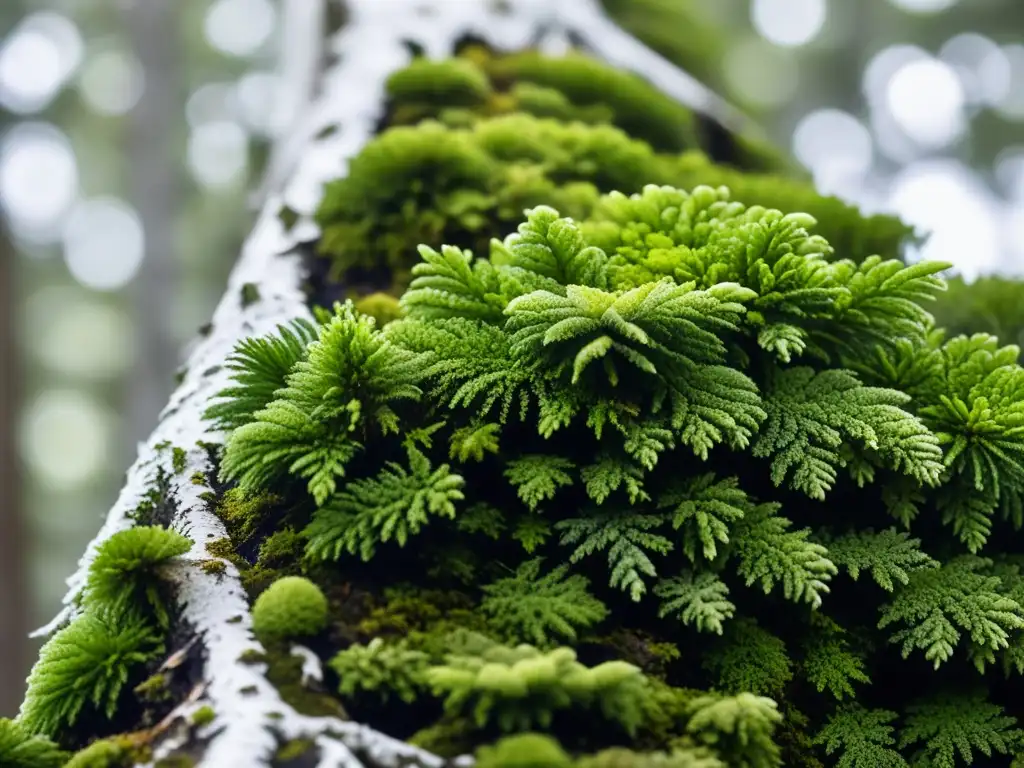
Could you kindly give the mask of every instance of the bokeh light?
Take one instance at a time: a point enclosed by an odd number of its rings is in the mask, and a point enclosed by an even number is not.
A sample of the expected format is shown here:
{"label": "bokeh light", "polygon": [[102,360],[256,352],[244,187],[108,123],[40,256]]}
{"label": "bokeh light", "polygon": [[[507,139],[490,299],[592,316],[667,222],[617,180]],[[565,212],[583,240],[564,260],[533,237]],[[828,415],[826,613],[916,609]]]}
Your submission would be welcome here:
{"label": "bokeh light", "polygon": [[88,105],[97,112],[108,115],[121,115],[129,111],[139,101],[144,89],[144,75],[141,64],[132,53],[115,48],[98,51],[87,59],[80,77],[79,86],[83,97]]}
{"label": "bokeh light", "polygon": [[246,56],[255,53],[269,40],[274,28],[276,16],[274,6],[267,0],[215,0],[206,15],[204,29],[207,40],[214,47],[226,53],[236,56]]}
{"label": "bokeh light", "polygon": [[68,286],[49,286],[39,290],[29,297],[25,309],[25,332],[24,347],[47,369],[62,376],[93,381],[106,381],[122,374],[130,367],[134,354],[134,324],[122,309]]}
{"label": "bokeh light", "polygon": [[794,154],[800,162],[812,171],[816,183],[822,191],[828,194],[842,193],[859,184],[872,165],[873,148],[871,135],[862,122],[847,112],[833,109],[824,109],[811,112],[798,123],[793,135],[792,145]]}
{"label": "bokeh light", "polygon": [[122,200],[110,197],[99,197],[79,202],[71,212],[63,232],[64,255],[69,272],[81,285],[95,290],[108,291],[121,288],[130,282],[140,268],[144,254],[144,235],[141,221],[133,208]]}
{"label": "bokeh light", "polygon": [[952,263],[961,274],[970,279],[992,271],[1001,264],[1001,240],[996,201],[975,172],[959,161],[942,159],[916,163],[901,170],[892,181],[888,203],[890,208],[911,224],[930,235],[917,254],[922,258]]}
{"label": "bokeh light", "polygon": [[244,131],[237,123],[229,121],[217,121],[198,126],[191,133],[188,144],[187,154],[190,171],[199,183],[208,187],[218,187],[234,183],[239,180],[247,165],[248,140]]}
{"label": "bokeh light", "polygon": [[780,46],[793,47],[805,45],[818,36],[826,22],[827,10],[826,0],[753,0],[751,7],[751,22],[759,34],[770,42]]}
{"label": "bokeh light", "polygon": [[910,13],[925,14],[933,14],[942,12],[951,9],[959,0],[889,0],[894,6]]}
{"label": "bokeh light", "polygon": [[964,113],[965,100],[962,85],[955,72],[946,64],[934,58],[924,58],[905,63],[891,77],[886,92],[887,107],[898,125],[908,137],[924,147],[937,148],[945,146],[956,140],[967,128]]}
{"label": "bokeh light", "polygon": [[86,483],[105,465],[111,446],[113,417],[109,410],[94,398],[80,391],[69,389],[52,389],[41,392],[28,406],[24,413],[21,435],[22,453],[30,470],[38,476],[53,489],[62,490]]}
{"label": "bokeh light", "polygon": [[797,90],[799,74],[792,51],[773,45],[755,37],[735,43],[727,53],[724,62],[724,74],[731,89],[745,102],[765,108],[777,107],[792,97]]}
{"label": "bokeh light", "polygon": [[30,241],[45,243],[57,239],[57,226],[76,197],[78,189],[78,170],[74,152],[65,134],[50,123],[22,122],[7,132],[0,142],[0,202],[16,234]]}
{"label": "bokeh light", "polygon": [[78,66],[82,55],[83,43],[75,25],[66,17],[53,12],[39,12],[26,17],[0,44],[0,107],[16,113],[26,114],[40,111],[53,100],[67,79]]}

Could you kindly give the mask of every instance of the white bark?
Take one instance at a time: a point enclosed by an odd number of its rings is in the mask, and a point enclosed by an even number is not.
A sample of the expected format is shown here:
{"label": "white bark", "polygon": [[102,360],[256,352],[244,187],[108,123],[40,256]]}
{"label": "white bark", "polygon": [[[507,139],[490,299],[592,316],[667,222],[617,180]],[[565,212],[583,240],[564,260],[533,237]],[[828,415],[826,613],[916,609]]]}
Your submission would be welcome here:
{"label": "white bark", "polygon": [[[264,205],[215,314],[209,335],[198,341],[189,358],[186,377],[169,402],[153,435],[142,445],[119,498],[70,579],[63,613],[36,634],[49,634],[68,620],[97,546],[114,533],[133,525],[129,516],[143,500],[159,469],[173,475],[174,527],[194,539],[194,549],[168,571],[178,589],[179,612],[203,648],[204,675],[194,695],[176,710],[182,724],[199,706],[210,705],[217,717],[198,734],[206,746],[198,765],[207,768],[248,768],[268,764],[281,739],[312,738],[317,746],[319,765],[349,768],[439,767],[444,761],[362,725],[333,718],[304,716],[285,703],[264,676],[262,666],[239,663],[242,652],[262,649],[252,634],[249,606],[235,567],[228,562],[222,574],[208,574],[196,562],[210,559],[205,543],[227,536],[224,526],[199,496],[209,488],[191,482],[192,473],[213,471],[197,441],[220,443],[222,435],[212,432],[201,416],[211,397],[229,383],[229,372],[220,367],[239,339],[272,331],[278,324],[310,315],[300,289],[301,267],[296,245],[318,235],[311,218],[326,182],[344,174],[348,160],[370,139],[383,110],[385,78],[410,60],[404,40],[416,41],[431,57],[448,57],[456,40],[469,33],[503,50],[522,49],[549,35],[549,41],[572,35],[616,65],[633,69],[679,100],[735,126],[736,118],[710,92],[625,34],[603,16],[595,0],[506,0],[503,9],[488,0],[351,0],[348,26],[329,44],[340,62],[321,75],[318,96],[283,142],[269,174]],[[186,728],[171,726],[158,738],[154,757],[160,759],[196,736]],[[188,451],[188,467],[174,475],[170,450],[156,447],[166,442]],[[283,202],[301,214],[291,232],[285,232],[277,215]],[[307,649],[294,649],[304,658],[303,674],[314,679],[320,674],[318,662]],[[309,94],[309,58],[296,64],[301,92]],[[244,307],[240,295],[246,282],[257,285],[261,299]],[[327,138],[316,138],[327,126],[340,127]],[[321,25],[305,17],[304,28],[316,31]],[[317,60],[321,46],[309,42]]]}

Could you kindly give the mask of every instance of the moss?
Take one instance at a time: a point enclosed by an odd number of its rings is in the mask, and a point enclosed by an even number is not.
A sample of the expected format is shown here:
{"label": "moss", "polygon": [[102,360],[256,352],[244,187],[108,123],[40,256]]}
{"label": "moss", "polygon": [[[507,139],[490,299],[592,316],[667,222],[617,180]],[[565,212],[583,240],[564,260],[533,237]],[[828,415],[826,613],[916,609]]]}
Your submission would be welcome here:
{"label": "moss", "polygon": [[269,643],[266,652],[257,659],[255,655],[248,656],[246,663],[264,663],[268,665],[266,676],[269,682],[274,685],[283,700],[299,713],[313,717],[336,717],[348,721],[348,716],[340,702],[331,695],[311,688],[304,684],[302,675],[303,659],[289,653],[286,645]]}
{"label": "moss", "polygon": [[277,580],[259,596],[253,607],[253,628],[258,637],[269,639],[294,638],[316,635],[326,627],[328,618],[328,602],[322,591],[311,581],[303,577],[291,576]]}
{"label": "moss", "polygon": [[206,542],[206,549],[208,553],[214,557],[222,558],[234,564],[240,568],[246,568],[249,564],[236,553],[234,545],[230,538],[225,537]]}
{"label": "moss", "polygon": [[453,758],[473,751],[473,742],[470,735],[474,730],[473,724],[464,718],[447,719],[421,729],[415,733],[407,740],[410,744],[442,757]]}
{"label": "moss", "polygon": [[97,741],[76,753],[65,766],[65,768],[127,768],[138,763],[146,763],[151,761],[151,751],[146,742],[147,737],[143,732],[138,735],[128,734],[115,736]]}
{"label": "moss", "polygon": [[420,58],[413,61],[409,66],[392,74],[388,79],[386,88],[390,98],[406,104],[426,103],[450,106],[472,106],[484,104],[491,95],[492,89],[487,75],[478,67],[466,59],[453,59],[437,61]]}
{"label": "moss", "polygon": [[646,141],[658,150],[671,152],[700,147],[695,117],[691,111],[636,75],[616,69],[592,58],[576,53],[555,59],[533,51],[493,58],[488,67],[493,79],[508,81],[526,81],[558,90],[574,104],[583,107],[602,104],[613,112],[612,123],[631,135]]}
{"label": "moss", "polygon": [[202,727],[212,722],[216,718],[216,714],[212,707],[208,705],[204,705],[194,712],[191,719],[193,725],[197,727]]}
{"label": "moss", "polygon": [[187,452],[182,448],[175,446],[172,450],[172,467],[175,474],[179,474],[185,471],[187,464]]}
{"label": "moss", "polygon": [[261,545],[257,565],[267,567],[279,566],[293,563],[301,559],[304,550],[305,538],[290,527],[285,527],[267,537]]}
{"label": "moss", "polygon": [[281,501],[278,496],[268,493],[248,493],[239,488],[231,488],[224,493],[217,507],[217,514],[224,522],[233,541],[241,543],[252,537],[263,522],[269,509]]}
{"label": "moss", "polygon": [[134,688],[134,691],[141,701],[152,703],[159,703],[168,701],[172,698],[169,688],[169,681],[166,674],[158,672]]}
{"label": "moss", "polygon": [[479,768],[572,768],[574,762],[557,741],[550,736],[533,733],[524,733],[503,738],[493,745],[481,747],[477,752],[475,765]]}
{"label": "moss", "polygon": [[245,283],[241,288],[241,302],[243,307],[248,307],[260,300],[260,292],[258,286],[253,283]]}
{"label": "moss", "polygon": [[223,560],[208,559],[206,560],[200,561],[199,566],[202,571],[207,574],[222,574],[226,569],[226,565]]}
{"label": "moss", "polygon": [[251,600],[255,600],[275,582],[287,575],[280,571],[256,565],[245,569],[240,572],[240,582]]}
{"label": "moss", "polygon": [[381,292],[377,292],[360,298],[355,301],[356,310],[375,319],[378,327],[382,327],[402,316],[402,311],[398,299],[391,295]]}
{"label": "moss", "polygon": [[207,491],[199,494],[199,499],[211,506],[216,503],[217,499],[216,493],[212,491]]}
{"label": "moss", "polygon": [[265,654],[255,649],[246,649],[238,658],[238,662],[245,664],[255,664],[264,663],[267,658]]}
{"label": "moss", "polygon": [[299,218],[299,213],[289,206],[283,204],[278,213],[278,218],[284,228],[285,232],[289,232],[295,225]]}
{"label": "moss", "polygon": [[304,756],[315,749],[315,742],[310,739],[294,739],[281,745],[275,753],[274,760],[284,762],[296,760]]}
{"label": "moss", "polygon": [[209,481],[205,473],[196,470],[190,478],[190,482],[194,485],[199,486],[203,486],[208,485]]}
{"label": "moss", "polygon": [[385,636],[389,635],[406,636],[413,632],[426,632],[445,618],[452,623],[459,623],[463,626],[478,625],[471,628],[478,628],[483,619],[472,613],[473,601],[466,595],[458,591],[428,590],[407,586],[386,589],[383,594],[383,602],[372,609],[368,616],[357,625],[358,632],[365,637]]}
{"label": "moss", "polygon": [[154,764],[154,768],[193,768],[196,764],[196,760],[188,755],[170,755],[159,760]]}

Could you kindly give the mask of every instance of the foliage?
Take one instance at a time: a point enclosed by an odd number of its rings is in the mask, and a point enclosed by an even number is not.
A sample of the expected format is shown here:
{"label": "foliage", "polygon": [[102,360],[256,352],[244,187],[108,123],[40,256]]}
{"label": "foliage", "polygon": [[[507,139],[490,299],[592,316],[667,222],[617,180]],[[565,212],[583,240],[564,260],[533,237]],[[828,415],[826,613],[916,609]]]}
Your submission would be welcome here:
{"label": "foliage", "polygon": [[108,607],[116,611],[124,611],[133,606],[144,605],[152,612],[162,627],[166,627],[169,621],[164,601],[159,592],[160,581],[157,575],[157,568],[170,559],[186,553],[192,546],[191,539],[174,531],[156,526],[137,526],[113,534],[100,545],[90,567],[83,597],[84,607]]}
{"label": "foliage", "polygon": [[19,721],[29,732],[54,737],[76,722],[85,708],[89,707],[109,718],[113,716],[121,693],[127,684],[133,667],[150,659],[163,649],[161,637],[147,621],[136,614],[108,609],[84,614],[55,634],[43,648],[28,680],[28,688],[19,716]]}
{"label": "foliage", "polygon": [[0,764],[6,768],[61,768],[66,763],[66,756],[58,746],[44,736],[34,735],[25,728],[21,723],[0,717]]}
{"label": "foliage", "polygon": [[424,676],[429,658],[426,653],[410,648],[406,640],[388,643],[378,636],[365,645],[355,643],[337,654],[329,663],[340,679],[339,692],[346,698],[352,697],[358,692],[374,692],[385,701],[393,695],[407,703],[412,703],[424,685]]}
{"label": "foliage", "polygon": [[288,576],[277,580],[259,595],[253,606],[252,612],[254,633],[266,639],[298,638],[317,634],[326,626],[328,619],[328,605],[326,597],[317,585],[304,577]]}

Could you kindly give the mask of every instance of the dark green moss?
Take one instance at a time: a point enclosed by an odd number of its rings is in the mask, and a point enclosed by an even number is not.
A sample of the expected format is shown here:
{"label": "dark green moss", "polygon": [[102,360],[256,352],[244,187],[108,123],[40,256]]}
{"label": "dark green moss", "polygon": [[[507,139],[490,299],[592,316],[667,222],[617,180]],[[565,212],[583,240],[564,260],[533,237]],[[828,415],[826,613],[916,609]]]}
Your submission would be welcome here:
{"label": "dark green moss", "polygon": [[185,471],[187,464],[187,452],[182,448],[175,446],[172,450],[172,467],[175,474],[179,474]]}
{"label": "dark green moss", "polygon": [[285,743],[279,747],[274,756],[274,760],[280,762],[287,762],[299,759],[306,755],[315,749],[315,742],[310,739],[295,739]]}
{"label": "dark green moss", "polygon": [[157,761],[154,765],[154,768],[193,768],[196,764],[196,760],[188,755],[171,755]]}
{"label": "dark green moss", "polygon": [[222,558],[234,564],[240,568],[246,568],[249,564],[236,553],[234,546],[230,538],[226,538],[217,539],[206,543],[207,552],[214,557]]}
{"label": "dark green moss", "polygon": [[253,536],[263,521],[267,512],[275,504],[280,502],[280,497],[267,493],[250,494],[238,488],[231,488],[224,493],[217,507],[217,514],[224,521],[232,540],[239,544],[243,543]]}
{"label": "dark green moss", "polygon": [[278,212],[278,218],[286,232],[290,231],[298,221],[299,215],[294,209],[284,204]]}
{"label": "dark green moss", "polygon": [[303,554],[306,539],[289,526],[277,531],[266,538],[260,548],[257,565],[265,567],[278,567],[296,563],[300,560]]}
{"label": "dark green moss", "polygon": [[244,283],[241,289],[241,302],[243,307],[248,307],[260,300],[260,294],[258,286],[253,283]]}
{"label": "dark green moss", "polygon": [[303,683],[302,674],[303,658],[289,654],[286,646],[274,643],[269,643],[265,654],[247,652],[239,659],[244,663],[267,663],[266,677],[276,688],[284,701],[300,713],[313,717],[337,717],[347,721],[348,716],[341,704],[336,698],[324,692],[312,689]]}
{"label": "dark green moss", "polygon": [[208,479],[205,473],[196,470],[190,478],[190,482],[194,485],[201,486],[208,485]]}
{"label": "dark green moss", "polygon": [[226,569],[226,564],[221,560],[209,559],[207,560],[200,561],[199,566],[204,573],[211,574],[222,574]]}

